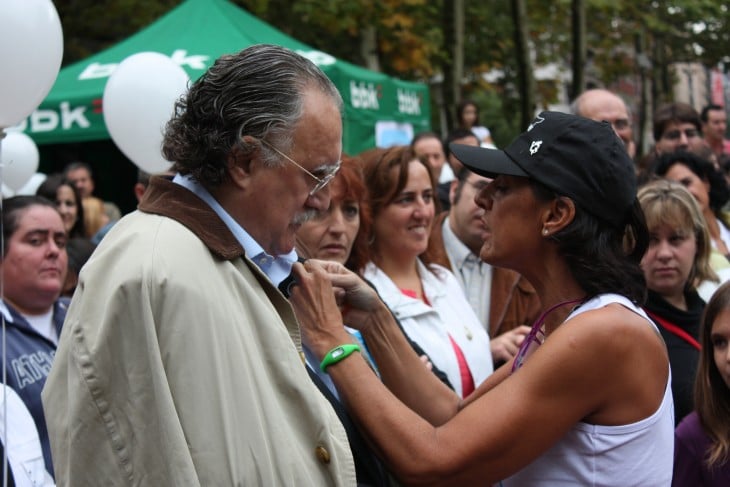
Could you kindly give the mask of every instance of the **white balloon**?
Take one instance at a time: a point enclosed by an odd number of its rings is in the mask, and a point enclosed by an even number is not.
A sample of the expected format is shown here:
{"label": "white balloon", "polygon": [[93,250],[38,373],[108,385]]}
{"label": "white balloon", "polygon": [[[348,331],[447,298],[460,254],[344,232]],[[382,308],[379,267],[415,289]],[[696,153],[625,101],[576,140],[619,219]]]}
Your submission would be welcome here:
{"label": "white balloon", "polygon": [[15,196],[16,193],[6,185],[4,183],[0,185],[1,190],[2,198],[9,198]]}
{"label": "white balloon", "polygon": [[35,195],[38,188],[46,179],[47,175],[43,173],[35,172],[23,186],[16,191],[16,195]]}
{"label": "white balloon", "polygon": [[27,183],[37,170],[39,163],[39,151],[34,141],[27,135],[21,132],[9,132],[0,142],[0,163],[2,167],[2,182],[11,189],[16,192]]}
{"label": "white balloon", "polygon": [[111,137],[119,149],[139,168],[151,174],[159,173],[168,170],[172,163],[162,158],[161,147],[165,125],[172,115],[175,101],[187,91],[189,80],[187,73],[167,56],[154,52],[141,52],[133,55],[123,60],[111,75],[105,86],[102,102],[104,120]]}
{"label": "white balloon", "polygon": [[2,71],[0,78],[0,128],[14,126],[20,122],[39,106],[50,90],[58,75],[61,65],[63,50],[63,38],[61,24],[57,12],[51,0],[0,0],[0,64]]}

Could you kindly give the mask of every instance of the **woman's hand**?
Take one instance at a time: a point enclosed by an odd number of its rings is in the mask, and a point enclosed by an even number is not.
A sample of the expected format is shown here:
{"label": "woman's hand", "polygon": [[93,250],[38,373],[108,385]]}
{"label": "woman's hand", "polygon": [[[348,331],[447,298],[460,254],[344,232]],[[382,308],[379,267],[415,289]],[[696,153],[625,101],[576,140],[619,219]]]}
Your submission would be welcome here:
{"label": "woman's hand", "polygon": [[375,291],[357,275],[337,262],[310,259],[303,263],[295,263],[293,269],[297,284],[292,287],[290,300],[302,328],[304,341],[319,357],[335,346],[352,341],[343,326],[343,316],[348,325],[359,330],[367,326],[371,313],[384,305]]}

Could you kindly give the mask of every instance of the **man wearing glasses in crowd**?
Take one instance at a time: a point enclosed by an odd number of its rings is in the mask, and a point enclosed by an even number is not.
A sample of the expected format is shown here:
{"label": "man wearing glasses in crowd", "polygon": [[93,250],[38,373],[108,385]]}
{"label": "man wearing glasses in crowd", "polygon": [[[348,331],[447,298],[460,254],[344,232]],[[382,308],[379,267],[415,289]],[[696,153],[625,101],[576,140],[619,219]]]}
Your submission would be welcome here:
{"label": "man wearing glasses in crowd", "polygon": [[311,215],[328,207],[330,198],[327,184],[338,170],[341,153],[341,97],[329,79],[312,63],[285,48],[259,44],[218,60],[178,102],[165,134],[162,151],[177,173],[172,180],[154,176],[137,211],[125,217],[108,233],[85,268],[67,317],[63,336],[43,397],[59,485],[355,485],[355,471],[345,432],[332,408],[309,379],[302,358],[298,325],[289,304],[275,286],[287,276],[295,259],[294,234]]}
{"label": "man wearing glasses in crowd", "polygon": [[699,113],[691,105],[680,102],[672,102],[661,105],[654,113],[652,118],[654,143],[653,149],[637,162],[638,166],[639,182],[645,181],[651,172],[651,168],[657,157],[663,154],[679,151],[687,151],[701,154],[706,147],[701,134],[701,125]]}
{"label": "man wearing glasses in crowd", "polygon": [[655,142],[655,155],[678,151],[698,152],[704,144],[702,137],[700,117],[698,111],[688,104],[680,102],[675,102],[661,105],[655,112],[653,118],[653,134]]}

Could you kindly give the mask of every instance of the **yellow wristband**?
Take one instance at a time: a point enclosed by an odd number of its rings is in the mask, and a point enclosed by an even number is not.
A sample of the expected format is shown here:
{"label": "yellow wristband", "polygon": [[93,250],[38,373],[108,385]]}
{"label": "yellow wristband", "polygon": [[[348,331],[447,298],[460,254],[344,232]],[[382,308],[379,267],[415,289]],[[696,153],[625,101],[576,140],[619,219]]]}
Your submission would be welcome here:
{"label": "yellow wristband", "polygon": [[353,352],[361,350],[359,345],[350,343],[337,346],[331,350],[324,356],[320,365],[320,370],[326,374],[326,368],[331,365],[337,363],[352,354]]}

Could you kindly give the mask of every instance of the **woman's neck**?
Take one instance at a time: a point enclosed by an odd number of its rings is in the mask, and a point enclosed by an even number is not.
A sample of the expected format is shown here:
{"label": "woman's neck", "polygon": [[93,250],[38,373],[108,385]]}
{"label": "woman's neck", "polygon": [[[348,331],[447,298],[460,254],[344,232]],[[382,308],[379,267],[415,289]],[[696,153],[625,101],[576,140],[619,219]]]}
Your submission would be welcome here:
{"label": "woman's neck", "polygon": [[683,290],[678,293],[677,292],[669,294],[662,294],[661,297],[668,303],[674,307],[681,310],[686,311],[688,308],[686,298]]}
{"label": "woman's neck", "polygon": [[422,295],[422,289],[421,280],[418,272],[417,257],[407,258],[396,258],[393,256],[380,256],[375,261],[376,265],[394,282],[399,289],[405,289],[415,291],[420,298]]}
{"label": "woman's neck", "polygon": [[[579,302],[587,298],[586,292],[573,277],[566,263],[561,260],[555,260],[553,265],[547,266],[532,274],[529,279],[536,291],[541,301],[541,307],[543,311],[561,303],[577,300]],[[545,329],[548,334],[560,325],[577,304],[560,306],[545,317]]]}
{"label": "woman's neck", "polygon": [[711,209],[707,209],[703,213],[706,221],[709,234],[714,243],[717,250],[724,255],[728,255],[730,251],[721,237],[721,233],[720,224]]}
{"label": "woman's neck", "polygon": [[709,207],[703,211],[703,215],[705,218],[710,236],[714,239],[719,238],[720,234],[720,229],[719,224],[715,215]]}
{"label": "woman's neck", "polygon": [[48,303],[48,299],[43,300],[40,304],[35,302],[29,302],[26,300],[16,300],[6,296],[3,299],[19,313],[25,316],[40,316],[45,314],[52,310],[55,300]]}

